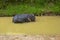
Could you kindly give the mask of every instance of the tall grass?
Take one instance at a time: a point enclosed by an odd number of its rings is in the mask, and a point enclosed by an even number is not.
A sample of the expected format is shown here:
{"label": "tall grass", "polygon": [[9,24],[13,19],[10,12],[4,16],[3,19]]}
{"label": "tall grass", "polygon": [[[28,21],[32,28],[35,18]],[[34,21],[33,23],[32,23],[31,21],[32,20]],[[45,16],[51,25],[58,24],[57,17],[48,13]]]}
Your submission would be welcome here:
{"label": "tall grass", "polygon": [[38,15],[44,12],[50,11],[55,12],[60,12],[60,1],[59,1],[55,3],[54,2],[52,3],[48,3],[48,0],[35,0],[35,3],[32,2],[32,4],[28,3],[21,3],[13,5],[12,4],[8,4],[6,8],[7,9],[0,9],[0,15],[7,15],[11,16],[16,14],[29,13],[38,14]]}

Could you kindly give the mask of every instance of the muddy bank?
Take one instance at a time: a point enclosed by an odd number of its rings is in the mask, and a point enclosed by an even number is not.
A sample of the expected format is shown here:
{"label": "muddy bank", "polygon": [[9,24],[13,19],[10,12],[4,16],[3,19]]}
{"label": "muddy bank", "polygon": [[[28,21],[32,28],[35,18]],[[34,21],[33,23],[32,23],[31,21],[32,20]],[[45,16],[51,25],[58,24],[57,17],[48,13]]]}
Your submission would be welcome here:
{"label": "muddy bank", "polygon": [[[60,16],[60,12],[56,12],[48,11],[48,12],[36,13],[31,13],[34,14],[36,16]],[[9,14],[4,13],[0,13],[0,17],[11,17],[16,15],[18,13],[12,13],[11,15]],[[20,12],[20,14],[21,14],[21,13]],[[25,14],[25,13],[24,12],[24,14]]]}
{"label": "muddy bank", "polygon": [[60,16],[60,12],[50,12],[52,11],[48,12],[36,13],[33,15],[38,16]]}
{"label": "muddy bank", "polygon": [[60,35],[22,35],[16,34],[18,35],[0,35],[0,40],[60,40]]}

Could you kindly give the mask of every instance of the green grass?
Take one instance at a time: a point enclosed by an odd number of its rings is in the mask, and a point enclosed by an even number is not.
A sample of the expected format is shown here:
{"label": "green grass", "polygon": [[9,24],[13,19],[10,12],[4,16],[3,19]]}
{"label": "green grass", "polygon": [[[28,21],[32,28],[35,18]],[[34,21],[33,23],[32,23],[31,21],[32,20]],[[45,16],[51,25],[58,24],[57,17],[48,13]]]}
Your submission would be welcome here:
{"label": "green grass", "polygon": [[37,6],[37,4],[33,6],[29,5],[30,4],[25,4],[15,5],[11,5],[9,4],[5,10],[1,9],[0,12],[0,16],[1,14],[4,15],[10,15],[17,14],[28,13],[39,14],[43,12],[49,11],[56,12],[60,12],[60,6],[56,4],[57,5],[51,5],[53,6],[49,5],[51,6],[47,5],[40,5],[38,4]]}

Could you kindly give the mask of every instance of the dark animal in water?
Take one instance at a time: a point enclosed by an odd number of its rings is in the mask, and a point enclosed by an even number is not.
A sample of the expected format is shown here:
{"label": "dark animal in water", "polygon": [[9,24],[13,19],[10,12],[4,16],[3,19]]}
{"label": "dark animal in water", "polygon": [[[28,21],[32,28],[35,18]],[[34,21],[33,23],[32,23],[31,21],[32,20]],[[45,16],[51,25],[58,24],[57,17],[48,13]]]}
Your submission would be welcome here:
{"label": "dark animal in water", "polygon": [[34,14],[17,14],[19,15],[15,15],[13,18],[13,22],[16,23],[22,23],[27,22],[31,22],[35,21],[35,17]]}

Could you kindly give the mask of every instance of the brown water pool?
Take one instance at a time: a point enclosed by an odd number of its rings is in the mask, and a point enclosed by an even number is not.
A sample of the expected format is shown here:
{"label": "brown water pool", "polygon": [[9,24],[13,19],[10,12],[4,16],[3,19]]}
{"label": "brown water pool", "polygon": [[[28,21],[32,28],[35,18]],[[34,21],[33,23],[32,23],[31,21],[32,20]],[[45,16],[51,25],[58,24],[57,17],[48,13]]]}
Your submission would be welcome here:
{"label": "brown water pool", "polygon": [[36,22],[25,23],[21,24],[20,23],[18,24],[13,23],[12,21],[12,17],[0,17],[0,34],[60,34],[60,16],[36,16]]}

